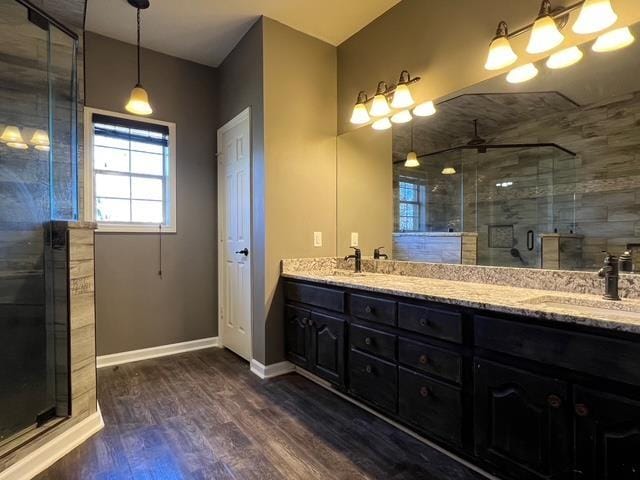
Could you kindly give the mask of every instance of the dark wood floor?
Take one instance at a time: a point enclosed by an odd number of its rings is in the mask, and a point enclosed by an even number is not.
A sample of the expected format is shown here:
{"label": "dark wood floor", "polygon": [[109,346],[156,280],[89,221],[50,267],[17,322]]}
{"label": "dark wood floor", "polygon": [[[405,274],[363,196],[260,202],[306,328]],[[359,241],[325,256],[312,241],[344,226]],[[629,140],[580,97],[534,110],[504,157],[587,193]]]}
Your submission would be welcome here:
{"label": "dark wood floor", "polygon": [[478,480],[482,477],[454,462],[445,456],[297,374],[286,375],[269,381],[262,381],[249,372],[247,363],[224,349],[211,349],[99,370],[99,399],[106,426],[103,430],[36,478],[41,479],[104,479],[371,479]]}

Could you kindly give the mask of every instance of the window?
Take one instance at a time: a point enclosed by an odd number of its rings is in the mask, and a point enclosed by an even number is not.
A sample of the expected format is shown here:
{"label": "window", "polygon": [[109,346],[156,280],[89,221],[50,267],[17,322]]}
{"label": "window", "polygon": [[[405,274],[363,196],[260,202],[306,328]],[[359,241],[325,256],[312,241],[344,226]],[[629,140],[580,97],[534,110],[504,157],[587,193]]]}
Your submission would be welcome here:
{"label": "window", "polygon": [[86,109],[85,121],[86,137],[85,209],[87,218],[97,222],[101,231],[126,231],[130,232],[163,231],[175,232],[176,223],[175,210],[175,124],[90,109]]}
{"label": "window", "polygon": [[420,197],[421,199],[421,189],[419,184],[411,182],[400,180],[398,184],[398,194],[399,222],[398,227],[400,231],[410,232],[419,231],[422,217]]}

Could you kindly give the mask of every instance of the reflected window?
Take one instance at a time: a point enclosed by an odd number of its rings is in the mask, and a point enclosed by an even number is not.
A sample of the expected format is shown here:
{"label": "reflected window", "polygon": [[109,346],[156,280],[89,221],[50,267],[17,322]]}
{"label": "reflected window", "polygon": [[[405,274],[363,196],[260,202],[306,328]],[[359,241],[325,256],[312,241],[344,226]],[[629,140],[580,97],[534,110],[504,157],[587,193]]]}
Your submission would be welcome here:
{"label": "reflected window", "polygon": [[421,227],[422,219],[424,215],[424,188],[418,183],[410,181],[406,179],[401,179],[398,183],[398,204],[399,212],[398,216],[399,220],[399,230],[405,232],[420,231]]}
{"label": "reflected window", "polygon": [[91,176],[87,175],[87,183],[86,208],[92,212],[92,220],[97,221],[101,230],[130,231],[175,231],[175,125],[151,120],[139,120],[135,117],[92,112],[90,126],[91,142],[88,149],[87,165],[91,167]]}

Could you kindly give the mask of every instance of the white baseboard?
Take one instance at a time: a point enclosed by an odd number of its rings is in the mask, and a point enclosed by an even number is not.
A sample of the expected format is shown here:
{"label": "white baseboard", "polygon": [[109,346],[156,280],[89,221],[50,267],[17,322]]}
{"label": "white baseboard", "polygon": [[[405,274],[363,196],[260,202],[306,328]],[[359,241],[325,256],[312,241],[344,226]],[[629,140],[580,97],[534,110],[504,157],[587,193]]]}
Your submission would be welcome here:
{"label": "white baseboard", "polygon": [[266,366],[253,358],[250,363],[250,371],[262,379],[267,379],[272,378],[289,373],[293,372],[297,369],[292,363],[285,361]]}
{"label": "white baseboard", "polygon": [[342,398],[370,413],[432,448],[436,450],[468,468],[476,472],[490,480],[502,480],[494,476],[475,465],[463,459],[432,442],[391,419],[381,414],[364,404],[333,388],[330,383],[299,367],[294,366],[296,373],[310,380]]}
{"label": "white baseboard", "polygon": [[149,359],[166,356],[218,346],[219,342],[218,337],[210,337],[202,339],[142,349],[100,356],[97,357],[97,368],[101,368]]}
{"label": "white baseboard", "polygon": [[48,468],[61,458],[70,452],[104,427],[104,424],[99,405],[97,405],[97,411],[68,429],[56,436],[46,443],[0,473],[0,480],[29,480]]}

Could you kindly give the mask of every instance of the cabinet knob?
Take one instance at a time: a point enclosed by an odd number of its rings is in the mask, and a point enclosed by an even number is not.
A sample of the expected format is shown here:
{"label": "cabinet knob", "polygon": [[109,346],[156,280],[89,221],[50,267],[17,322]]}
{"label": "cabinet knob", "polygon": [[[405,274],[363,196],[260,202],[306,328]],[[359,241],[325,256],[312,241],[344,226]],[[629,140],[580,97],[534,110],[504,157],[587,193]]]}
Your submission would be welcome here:
{"label": "cabinet knob", "polygon": [[419,321],[419,325],[422,327],[427,327],[425,326],[429,325],[428,319],[424,318],[420,318]]}
{"label": "cabinet knob", "polygon": [[423,365],[426,365],[428,362],[428,358],[426,354],[422,354],[419,358],[419,363]]}
{"label": "cabinet knob", "polygon": [[308,323],[308,319],[305,317],[303,317],[301,321],[302,325],[307,325]]}
{"label": "cabinet knob", "polygon": [[562,403],[562,399],[556,395],[552,394],[547,397],[547,402],[549,406],[556,409],[561,407]]}
{"label": "cabinet knob", "polygon": [[579,403],[575,405],[575,414],[581,417],[587,417],[589,414],[589,409],[586,404]]}
{"label": "cabinet knob", "polygon": [[366,313],[371,314],[373,311],[373,307],[369,305],[365,306],[365,309],[364,309]]}
{"label": "cabinet knob", "polygon": [[365,369],[366,373],[371,374],[373,369],[372,369],[371,365],[366,365]]}
{"label": "cabinet knob", "polygon": [[313,326],[314,322],[312,319],[309,319],[308,321],[308,325],[311,326]]}
{"label": "cabinet knob", "polygon": [[429,397],[430,393],[428,387],[424,386],[420,388],[420,395],[424,398],[425,398]]}
{"label": "cabinet knob", "polygon": [[371,345],[372,343],[372,339],[370,337],[366,337],[364,341],[366,345]]}

